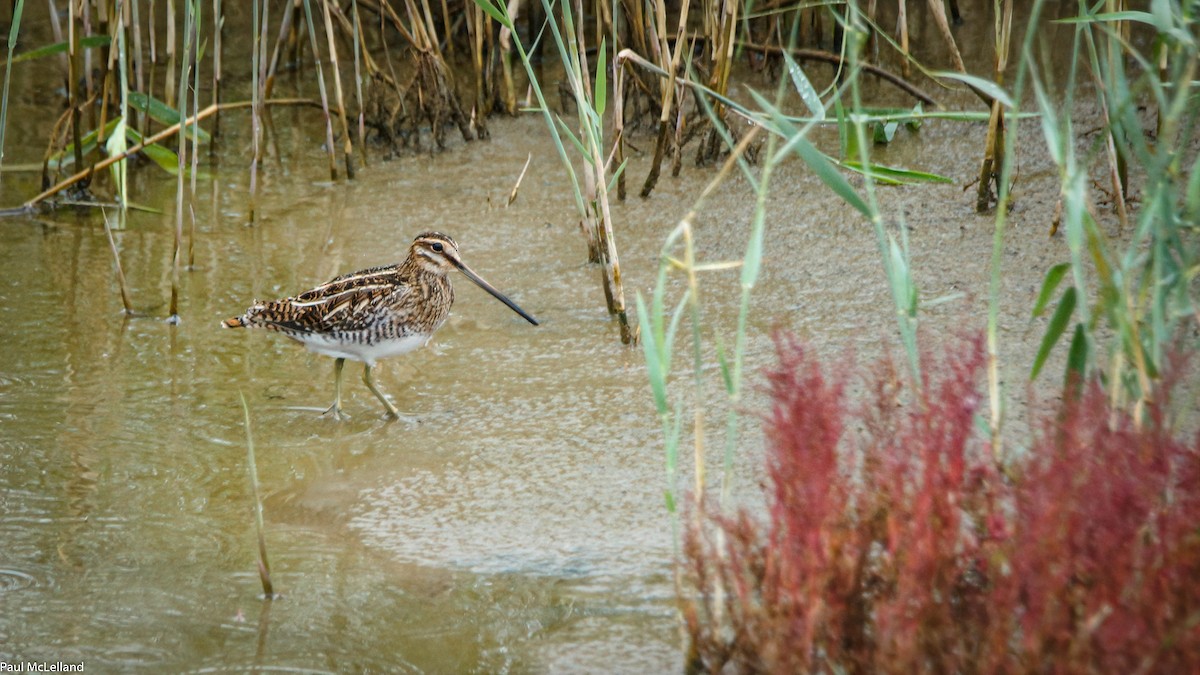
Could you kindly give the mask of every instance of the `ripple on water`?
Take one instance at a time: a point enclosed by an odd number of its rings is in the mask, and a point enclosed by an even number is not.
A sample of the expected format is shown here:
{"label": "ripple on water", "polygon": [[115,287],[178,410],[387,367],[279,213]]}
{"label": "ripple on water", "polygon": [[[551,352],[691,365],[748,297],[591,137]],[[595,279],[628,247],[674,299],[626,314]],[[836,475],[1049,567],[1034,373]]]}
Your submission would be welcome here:
{"label": "ripple on water", "polygon": [[14,569],[4,568],[0,568],[0,594],[10,593],[33,587],[39,585],[37,578],[30,574]]}

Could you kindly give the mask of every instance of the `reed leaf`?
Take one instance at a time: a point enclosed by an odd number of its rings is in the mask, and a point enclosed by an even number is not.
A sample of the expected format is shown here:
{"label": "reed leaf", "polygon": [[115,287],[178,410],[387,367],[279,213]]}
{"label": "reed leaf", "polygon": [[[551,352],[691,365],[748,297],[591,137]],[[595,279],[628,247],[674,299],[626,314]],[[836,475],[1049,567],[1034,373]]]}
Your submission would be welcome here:
{"label": "reed leaf", "polygon": [[[129,105],[136,110],[145,113],[158,122],[167,126],[178,124],[182,118],[179,111],[154,97],[137,91],[128,91]],[[196,123],[185,126],[189,134],[203,143],[211,142],[211,135]]]}
{"label": "reed leaf", "polygon": [[[124,118],[118,118],[112,134],[108,137],[105,147],[107,153],[111,156],[124,155],[128,146],[128,140],[127,129]],[[116,193],[120,204],[124,205],[128,203],[127,186],[127,160],[123,159],[109,166],[113,179]]]}
{"label": "reed leaf", "polygon": [[1062,335],[1068,325],[1075,308],[1077,293],[1075,287],[1069,287],[1064,293],[1050,321],[1035,358],[1030,375],[1031,380],[1036,379],[1053,347]]}
{"label": "reed leaf", "polygon": [[602,39],[600,45],[596,65],[595,83],[593,92],[594,100],[594,111],[598,121],[602,123],[602,118],[606,108],[607,90],[607,84],[606,75],[608,64],[606,53],[606,40]]}
{"label": "reed leaf", "polygon": [[[68,42],[60,42],[47,45],[13,56],[12,52],[16,45],[15,34],[19,32],[20,20],[19,12],[14,11],[14,20],[10,32],[9,56],[4,65],[27,62],[49,56],[67,53],[69,46]],[[92,49],[109,46],[112,41],[110,35],[91,35],[79,38],[79,46],[83,49]],[[25,0],[20,0],[17,5],[23,5]]]}
{"label": "reed leaf", "polygon": [[866,168],[862,167],[861,162],[854,160],[845,160],[835,163],[842,167],[872,178],[878,182],[893,185],[899,185],[915,183],[931,183],[952,184],[956,180],[938,174],[889,166],[873,163]]}
{"label": "reed leaf", "polygon": [[999,102],[1007,108],[1014,108],[1015,104],[1012,96],[999,85],[990,80],[969,74],[952,71],[935,71],[930,74],[934,77],[956,80],[961,82],[976,90],[980,91]]}
{"label": "reed leaf", "polygon": [[1032,311],[1032,316],[1035,317],[1041,316],[1062,279],[1070,269],[1070,263],[1061,263],[1050,268],[1047,272],[1037,300]]}
{"label": "reed leaf", "polygon": [[826,114],[825,106],[820,96],[807,77],[803,70],[790,54],[790,50],[782,50],[782,52],[790,78],[797,93],[810,111],[814,119],[818,121],[824,121]]}

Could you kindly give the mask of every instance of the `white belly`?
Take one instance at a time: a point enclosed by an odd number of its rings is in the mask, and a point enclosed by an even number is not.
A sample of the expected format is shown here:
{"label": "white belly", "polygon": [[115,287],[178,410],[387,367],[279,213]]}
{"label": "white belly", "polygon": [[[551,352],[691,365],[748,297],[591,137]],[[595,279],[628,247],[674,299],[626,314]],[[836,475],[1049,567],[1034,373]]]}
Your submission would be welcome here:
{"label": "white belly", "polygon": [[301,338],[297,337],[309,350],[323,355],[363,362],[372,366],[380,359],[408,353],[426,345],[432,335],[414,334],[408,336],[382,341],[371,345],[343,342],[319,335],[312,335]]}

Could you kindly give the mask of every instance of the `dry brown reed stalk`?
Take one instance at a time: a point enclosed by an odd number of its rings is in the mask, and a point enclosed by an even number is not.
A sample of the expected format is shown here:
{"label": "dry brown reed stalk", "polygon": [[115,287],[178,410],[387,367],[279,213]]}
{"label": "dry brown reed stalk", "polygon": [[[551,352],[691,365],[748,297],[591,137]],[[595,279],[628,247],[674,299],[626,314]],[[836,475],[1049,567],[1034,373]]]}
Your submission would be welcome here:
{"label": "dry brown reed stalk", "polygon": [[379,69],[366,46],[366,38],[360,19],[357,0],[351,0],[351,18],[335,3],[326,3],[326,8],[343,32],[343,37],[348,39],[351,50],[354,55],[355,93],[359,111],[357,122],[357,128],[359,139],[359,147],[358,156],[365,166],[366,161],[365,148],[365,133],[366,123],[365,119],[366,103],[362,84],[364,79],[363,75],[364,69],[368,79],[373,77]]}
{"label": "dry brown reed stalk", "polygon": [[[720,0],[711,5],[708,23],[714,31],[708,34],[710,47],[709,56],[711,66],[710,71],[709,88],[722,97],[727,96],[739,21],[740,0]],[[713,102],[712,119],[705,120],[706,131],[702,134],[696,160],[699,165],[717,159],[723,146],[723,140],[715,127],[714,120],[724,123],[726,106],[719,100]]]}
{"label": "dry brown reed stalk", "polygon": [[[1004,106],[1000,101],[994,100],[991,105],[991,112],[985,146],[985,151],[981,166],[978,182],[976,204],[977,213],[986,211],[1000,192],[999,185],[1005,154],[1005,123]],[[994,77],[997,84],[1002,85],[1008,62],[1013,11],[1013,0],[1002,0],[1003,6],[997,13],[995,19],[995,62]],[[991,190],[994,185],[997,189],[995,193]]]}
{"label": "dry brown reed stalk", "polygon": [[165,102],[169,107],[176,107],[174,82],[176,65],[176,13],[175,0],[167,0],[166,54],[168,63],[166,71]]}
{"label": "dry brown reed stalk", "polygon": [[84,166],[82,135],[80,129],[80,122],[81,110],[78,87],[82,68],[80,43],[82,27],[81,7],[72,2],[70,6],[70,13],[68,47],[68,80],[67,84],[68,94],[68,107],[70,112],[71,136],[73,141],[76,166],[80,167]]}
{"label": "dry brown reed stalk", "polygon": [[420,112],[409,121],[411,137],[419,148],[419,119],[424,118],[429,121],[433,140],[437,149],[445,148],[445,124],[449,122],[456,125],[465,141],[471,141],[473,137],[470,122],[464,113],[453,83],[453,75],[440,54],[436,30],[426,0],[422,0],[424,11],[419,11],[413,0],[405,0],[406,10],[410,18],[415,50],[415,74],[412,85],[405,91],[405,96],[412,101],[412,107]]}
{"label": "dry brown reed stalk", "polygon": [[944,0],[928,0],[929,9],[938,30],[950,54],[953,68],[960,73],[966,73],[966,68],[950,28],[945,11]]}
{"label": "dry brown reed stalk", "polygon": [[257,181],[258,171],[262,157],[263,129],[263,112],[261,103],[265,98],[265,80],[263,66],[265,41],[267,36],[268,0],[262,0],[261,4],[253,0],[253,9],[252,82],[252,159],[250,167],[249,192],[249,222],[254,222],[256,213]]}
{"label": "dry brown reed stalk", "polygon": [[303,42],[297,39],[294,23],[298,13],[290,11],[283,11],[280,27],[274,46],[265,84],[265,97],[270,97],[273,92],[273,87],[278,71],[281,56],[284,46],[294,39],[298,44],[294,56],[298,56]]}
{"label": "dry brown reed stalk", "polygon": [[[624,344],[633,344],[634,337],[626,309],[618,253],[612,228],[612,221],[606,181],[606,156],[599,144],[601,139],[595,134],[581,133],[580,137],[592,145],[586,154],[592,164],[584,173],[586,189],[589,196],[589,203],[594,205],[590,224],[594,231],[603,271],[603,287],[609,312],[617,317],[621,339]],[[578,105],[587,105],[594,100],[595,93],[590,90],[592,79],[587,61],[582,4],[582,0],[573,0],[575,16],[579,18],[576,24],[575,44],[580,69],[576,94]]]}
{"label": "dry brown reed stalk", "polygon": [[[470,2],[467,8],[467,29],[471,52],[471,57],[474,80],[474,101],[473,108],[477,117],[483,120],[486,99],[484,87],[485,77],[484,46],[484,33],[485,29],[490,31],[491,22],[486,17],[482,9],[476,3]],[[515,107],[515,97],[513,102]]]}
{"label": "dry brown reed stalk", "polygon": [[[672,113],[682,114],[682,106],[678,106],[675,101],[677,88],[671,78],[661,78],[661,108],[657,141],[651,167],[643,186],[640,195],[644,198],[650,195],[658,179],[662,160],[673,128],[671,121]],[[661,62],[660,67],[668,73],[677,73],[684,44],[690,44],[685,38],[690,2],[681,2],[675,41],[675,49],[671,50],[666,31],[666,16],[664,2],[656,2],[655,24]]]}
{"label": "dry brown reed stalk", "polygon": [[345,109],[344,99],[341,81],[338,54],[333,31],[333,24],[329,7],[329,0],[322,0],[323,16],[333,75],[336,95],[339,109],[339,118],[342,128],[344,160],[348,179],[354,179],[355,169],[353,155],[353,146]]}
{"label": "dry brown reed stalk", "polygon": [[510,193],[506,203],[506,208],[516,201],[519,189],[529,167],[532,159],[532,155],[530,152],[526,161]]}
{"label": "dry brown reed stalk", "polygon": [[[512,53],[511,34],[507,27],[501,27],[498,38],[499,44],[501,71],[503,82],[503,103],[505,112],[511,115],[516,113],[517,108],[512,69]],[[521,7],[520,0],[508,0],[507,11],[514,24],[518,20]],[[491,21],[485,21],[485,25],[490,26]]]}
{"label": "dry brown reed stalk", "polygon": [[370,56],[368,52],[358,9],[357,0],[352,0],[354,59],[355,89],[359,112],[357,120],[357,126],[360,156],[365,167],[367,162],[365,148],[365,130],[363,76],[364,60],[367,66],[367,75],[370,76]]}
{"label": "dry brown reed stalk", "polygon": [[[133,78],[137,91],[146,92],[144,71],[145,67],[142,44],[142,29],[138,2],[123,2],[127,16],[125,20],[127,21],[126,31],[132,33],[132,52],[129,56],[129,62],[133,72]],[[149,114],[140,110],[136,112],[137,120],[136,124],[131,125],[145,135],[148,129]]]}
{"label": "dry brown reed stalk", "polygon": [[262,503],[257,472],[254,445],[252,437],[249,409],[244,394],[239,392],[243,410],[247,444],[248,470],[250,476],[254,509],[254,518],[258,549],[257,568],[265,598],[269,600],[274,597],[273,586],[270,575],[270,569],[265,538]]}
{"label": "dry brown reed stalk", "polygon": [[126,316],[132,316],[134,313],[127,287],[127,284],[116,245],[108,215],[106,211],[102,210],[102,213],[105,225],[105,230],[114,258],[124,312]]}
{"label": "dry brown reed stalk", "polygon": [[332,125],[332,118],[330,114],[321,58],[315,30],[315,25],[313,19],[310,0],[303,0],[303,7],[310,44],[317,73],[318,87],[325,121],[326,133],[326,146],[331,180],[337,180],[337,169],[335,157],[334,141]]}
{"label": "dry brown reed stalk", "polygon": [[[178,160],[177,171],[176,207],[172,262],[172,275],[168,317],[169,323],[179,323],[180,319],[178,310],[180,261],[183,233],[184,182],[187,174],[187,135],[186,131],[188,124],[184,123],[178,136],[177,155]],[[200,0],[184,0],[184,21],[183,50],[177,102],[183,118],[188,107],[188,95],[189,73],[194,66],[198,56],[198,35],[195,12]]]}
{"label": "dry brown reed stalk", "polygon": [[[189,271],[195,269],[195,261],[194,250],[196,223],[196,217],[194,205],[195,193],[195,189],[193,185],[192,194],[192,202],[189,202],[189,209],[190,217],[188,237],[188,258],[187,267]],[[193,168],[193,176],[195,172],[195,168]],[[195,152],[192,156],[195,157]]]}
{"label": "dry brown reed stalk", "polygon": [[[1123,231],[1128,223],[1126,200],[1128,196],[1128,171],[1124,152],[1119,152],[1117,146],[1119,141],[1115,135],[1115,128],[1110,119],[1108,104],[1101,107],[1106,131],[1105,150],[1110,169],[1110,178],[1113,204],[1118,216],[1120,226]],[[1109,72],[1119,72],[1118,61],[1125,57],[1123,44],[1128,44],[1130,26],[1128,21],[1119,20],[1114,22],[1116,37],[1108,33],[1104,33],[1106,56],[1109,61]],[[1108,92],[1097,69],[1089,69],[1097,90],[1102,98],[1108,98]],[[1106,12],[1115,14],[1126,9],[1126,0],[1106,0]],[[1165,60],[1160,71],[1160,77],[1165,73]],[[1125,143],[1121,143],[1124,149]]]}
{"label": "dry brown reed stalk", "polygon": [[[212,66],[213,70],[212,83],[212,104],[218,106],[218,111],[221,100],[221,85],[224,17],[223,13],[222,0],[213,0],[213,25]],[[212,139],[218,139],[220,132],[220,117],[218,112],[213,119],[211,134]],[[210,152],[215,155],[217,144],[211,141],[210,146]]]}

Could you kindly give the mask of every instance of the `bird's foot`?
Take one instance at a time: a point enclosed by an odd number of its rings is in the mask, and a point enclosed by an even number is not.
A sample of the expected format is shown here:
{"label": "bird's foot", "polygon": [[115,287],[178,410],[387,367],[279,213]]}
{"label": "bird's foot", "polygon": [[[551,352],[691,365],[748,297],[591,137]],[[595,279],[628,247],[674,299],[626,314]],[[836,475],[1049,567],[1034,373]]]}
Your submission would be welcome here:
{"label": "bird's foot", "polygon": [[342,407],[340,401],[337,401],[323,412],[321,414],[323,417],[332,413],[334,419],[341,420],[348,419],[351,417],[342,411]]}

